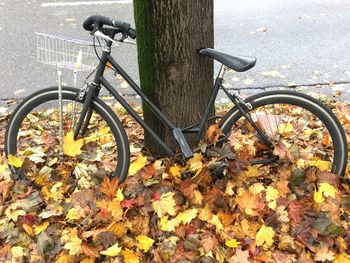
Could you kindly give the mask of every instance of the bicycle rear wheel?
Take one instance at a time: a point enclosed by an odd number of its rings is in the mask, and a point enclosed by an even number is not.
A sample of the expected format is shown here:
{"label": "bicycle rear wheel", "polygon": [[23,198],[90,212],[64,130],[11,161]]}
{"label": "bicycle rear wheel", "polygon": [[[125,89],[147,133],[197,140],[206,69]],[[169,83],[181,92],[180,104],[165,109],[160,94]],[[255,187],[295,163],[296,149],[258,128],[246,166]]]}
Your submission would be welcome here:
{"label": "bicycle rear wheel", "polygon": [[55,179],[58,176],[64,177],[73,174],[88,184],[89,179],[106,176],[117,176],[120,182],[124,181],[127,175],[129,164],[129,146],[127,137],[122,125],[114,113],[104,102],[97,98],[93,100],[92,105],[93,113],[92,118],[83,137],[78,139],[79,142],[73,140],[74,125],[77,121],[84,101],[78,101],[77,96],[79,90],[71,88],[63,88],[62,92],[63,104],[63,115],[64,155],[60,157],[59,115],[58,92],[57,87],[51,87],[37,92],[26,98],[16,109],[11,116],[5,135],[5,152],[6,156],[12,155],[21,158],[24,162],[23,166],[19,168],[11,166],[11,170],[14,177],[35,177],[42,174],[51,176]]}
{"label": "bicycle rear wheel", "polygon": [[322,171],[329,171],[339,175],[343,175],[347,164],[347,143],[345,134],[339,121],[330,109],[317,100],[307,95],[292,91],[272,91],[261,93],[248,98],[244,101],[251,104],[252,108],[249,113],[254,122],[264,133],[274,145],[273,149],[269,149],[262,142],[261,138],[236,107],[232,108],[223,118],[221,122],[221,127],[225,135],[230,134],[232,144],[241,141],[243,147],[239,148],[236,144],[236,148],[239,158],[247,160],[263,160],[267,156],[269,151],[275,155],[279,156],[279,160],[274,164],[290,167],[299,167],[305,169],[313,166],[318,168]]}

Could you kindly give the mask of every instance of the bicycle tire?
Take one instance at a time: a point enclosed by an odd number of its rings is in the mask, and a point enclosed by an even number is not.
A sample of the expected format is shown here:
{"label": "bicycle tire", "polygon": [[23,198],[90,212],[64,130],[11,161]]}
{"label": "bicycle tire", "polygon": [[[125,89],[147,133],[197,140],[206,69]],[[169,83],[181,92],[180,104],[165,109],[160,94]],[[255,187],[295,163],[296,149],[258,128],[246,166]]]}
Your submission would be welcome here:
{"label": "bicycle tire", "polygon": [[[346,169],[348,152],[347,149],[347,142],[345,133],[339,121],[331,110],[326,106],[316,99],[304,94],[298,92],[285,90],[281,90],[279,91],[273,91],[263,92],[252,96],[246,99],[244,103],[250,103],[252,109],[248,112],[252,112],[260,107],[266,107],[270,105],[282,104],[287,105],[297,106],[305,110],[310,112],[318,118],[326,127],[332,140],[333,151],[333,155],[331,168],[331,172],[339,175],[343,175]],[[242,116],[241,112],[239,111],[237,107],[232,107],[223,117],[220,123],[222,131],[226,135],[230,134],[233,127],[239,120]]]}
{"label": "bicycle tire", "polygon": [[[49,102],[51,103],[56,100],[58,101],[58,87],[50,87],[52,88],[47,88],[34,93],[29,96],[19,104],[12,114],[7,127],[5,135],[5,154],[7,158],[9,154],[16,155],[18,152],[17,137],[22,124],[27,116],[29,114],[35,109]],[[107,129],[109,133],[111,132],[115,140],[117,161],[116,168],[113,173],[113,176],[117,176],[120,183],[124,181],[127,175],[130,161],[130,150],[127,136],[121,123],[114,112],[103,101],[96,97],[92,100],[92,108],[105,122],[108,126],[110,130]],[[83,100],[79,101],[77,96],[80,90],[68,87],[64,87],[62,90],[62,99],[67,100],[73,103],[83,103],[85,98]],[[10,169],[14,179],[25,176],[23,169],[10,166]],[[102,137],[99,134],[96,138]],[[103,136],[107,136],[105,133]]]}

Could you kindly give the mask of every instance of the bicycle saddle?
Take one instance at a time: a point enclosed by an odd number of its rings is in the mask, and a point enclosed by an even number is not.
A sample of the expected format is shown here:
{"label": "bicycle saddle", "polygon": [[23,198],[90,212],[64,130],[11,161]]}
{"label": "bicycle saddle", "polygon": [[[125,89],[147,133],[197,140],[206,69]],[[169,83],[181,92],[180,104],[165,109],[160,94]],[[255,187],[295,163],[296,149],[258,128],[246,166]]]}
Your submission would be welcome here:
{"label": "bicycle saddle", "polygon": [[202,55],[210,57],[222,63],[228,67],[238,72],[243,72],[248,70],[255,66],[256,62],[256,58],[254,57],[234,56],[223,53],[210,48],[204,48],[197,51]]}

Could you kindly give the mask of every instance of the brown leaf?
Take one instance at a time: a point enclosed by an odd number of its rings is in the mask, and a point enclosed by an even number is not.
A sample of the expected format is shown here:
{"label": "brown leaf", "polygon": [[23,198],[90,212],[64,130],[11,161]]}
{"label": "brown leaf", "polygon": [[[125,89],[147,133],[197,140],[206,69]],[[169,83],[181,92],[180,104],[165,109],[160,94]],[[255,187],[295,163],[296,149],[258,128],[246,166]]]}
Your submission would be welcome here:
{"label": "brown leaf", "polygon": [[87,244],[84,241],[81,246],[81,253],[84,254],[89,257],[94,258],[99,257],[99,249],[95,247],[92,247]]}
{"label": "brown leaf", "polygon": [[91,189],[83,189],[83,190],[78,192],[74,192],[71,197],[72,197],[72,202],[74,206],[78,206],[78,205],[83,208],[84,208],[95,203],[96,199],[95,195],[95,191]]}
{"label": "brown leaf", "polygon": [[330,261],[334,260],[335,256],[335,253],[326,246],[324,246],[319,249],[316,250],[315,258],[313,258],[317,261]]}
{"label": "brown leaf", "polygon": [[117,177],[111,180],[106,176],[105,176],[101,185],[99,189],[101,192],[108,196],[112,198],[115,196],[119,186],[118,179]]}
{"label": "brown leaf", "polygon": [[209,253],[211,251],[218,245],[218,241],[217,238],[208,231],[206,232],[204,232],[201,236],[201,244],[204,249],[205,253]]}

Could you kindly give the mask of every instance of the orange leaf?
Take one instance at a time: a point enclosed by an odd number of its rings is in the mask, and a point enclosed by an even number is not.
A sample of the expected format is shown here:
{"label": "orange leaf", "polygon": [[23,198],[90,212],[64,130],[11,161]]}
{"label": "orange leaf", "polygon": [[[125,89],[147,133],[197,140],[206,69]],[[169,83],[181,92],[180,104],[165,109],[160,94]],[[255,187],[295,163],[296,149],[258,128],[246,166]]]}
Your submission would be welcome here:
{"label": "orange leaf", "polygon": [[262,209],[264,205],[261,203],[258,195],[255,195],[249,191],[245,191],[241,196],[236,197],[236,201],[240,209],[246,213],[247,215],[256,216],[260,214],[258,212]]}
{"label": "orange leaf", "polygon": [[113,198],[115,196],[119,186],[118,179],[117,177],[111,180],[106,176],[105,176],[102,183],[100,187],[100,191],[106,195]]}
{"label": "orange leaf", "polygon": [[216,144],[219,139],[219,138],[223,133],[219,126],[219,123],[211,125],[211,126],[207,129],[205,138],[208,143]]}

